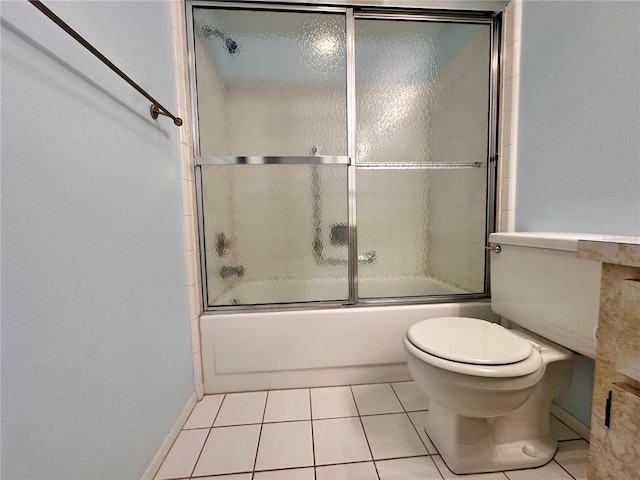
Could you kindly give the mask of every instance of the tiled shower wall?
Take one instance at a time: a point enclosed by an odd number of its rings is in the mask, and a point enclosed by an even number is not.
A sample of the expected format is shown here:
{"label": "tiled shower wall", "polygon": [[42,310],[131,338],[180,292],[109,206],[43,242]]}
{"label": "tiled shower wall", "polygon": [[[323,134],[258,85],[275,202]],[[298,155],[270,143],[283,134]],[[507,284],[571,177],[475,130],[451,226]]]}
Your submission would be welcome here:
{"label": "tiled shower wall", "polygon": [[439,95],[432,128],[431,150],[435,161],[458,163],[482,162],[483,168],[469,168],[457,170],[435,170],[430,172],[430,180],[428,202],[430,214],[429,223],[429,271],[437,278],[472,292],[482,292],[484,288],[484,250],[486,207],[486,155],[488,139],[486,134],[488,94],[484,94],[489,83],[487,63],[491,55],[487,48],[488,29],[480,33],[450,62],[439,76],[438,82],[447,86]]}
{"label": "tiled shower wall", "polygon": [[174,48],[175,78],[177,106],[178,116],[183,119],[183,124],[179,129],[178,134],[184,217],[184,225],[185,263],[187,271],[187,286],[189,302],[189,314],[191,331],[194,380],[195,389],[198,399],[202,398],[204,394],[203,383],[199,318],[202,312],[201,286],[199,272],[199,262],[194,169],[194,145],[193,147],[191,104],[188,92],[189,79],[186,31],[185,9],[184,0],[172,0],[171,5],[172,31]]}
{"label": "tiled shower wall", "polygon": [[[186,38],[185,6],[183,0],[172,0],[172,31],[174,39],[175,74],[178,109],[178,114],[186,123],[179,129],[180,157],[183,197],[185,244],[185,255],[187,272],[194,367],[194,385],[199,398],[203,396],[202,367],[200,352],[200,333],[198,321],[202,311],[201,289],[199,273],[199,259],[197,235],[197,221],[195,205],[194,154],[193,137],[191,133],[191,104],[189,94],[188,61]],[[500,106],[501,135],[499,144],[500,160],[497,194],[498,208],[497,231],[513,231],[514,226],[517,120],[519,73],[521,0],[514,0],[508,4],[504,15],[503,34],[503,55],[504,63],[501,81],[502,92]],[[475,262],[472,254],[469,258],[469,264],[460,267],[460,282],[465,282],[466,269],[478,269],[480,254],[476,254]],[[432,265],[436,270],[444,267]],[[434,238],[436,247],[440,240]]]}
{"label": "tiled shower wall", "polygon": [[522,0],[513,0],[507,4],[503,19],[503,56],[504,62],[501,81],[500,136],[499,149],[500,155],[497,192],[498,208],[497,222],[496,227],[497,231],[508,232],[514,231],[517,151],[518,117],[520,68]]}

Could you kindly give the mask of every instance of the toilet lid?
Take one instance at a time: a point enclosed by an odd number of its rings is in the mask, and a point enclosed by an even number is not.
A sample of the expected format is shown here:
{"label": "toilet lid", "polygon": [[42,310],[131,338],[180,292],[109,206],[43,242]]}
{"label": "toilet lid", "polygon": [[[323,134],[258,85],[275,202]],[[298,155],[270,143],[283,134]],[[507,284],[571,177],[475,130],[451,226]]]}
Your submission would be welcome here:
{"label": "toilet lid", "polygon": [[479,319],[463,317],[442,317],[425,320],[417,323],[410,327],[407,332],[407,338],[414,346],[427,353],[451,361],[479,365],[503,365],[519,362],[526,359],[531,355],[533,348],[529,342],[511,333],[500,325]]}

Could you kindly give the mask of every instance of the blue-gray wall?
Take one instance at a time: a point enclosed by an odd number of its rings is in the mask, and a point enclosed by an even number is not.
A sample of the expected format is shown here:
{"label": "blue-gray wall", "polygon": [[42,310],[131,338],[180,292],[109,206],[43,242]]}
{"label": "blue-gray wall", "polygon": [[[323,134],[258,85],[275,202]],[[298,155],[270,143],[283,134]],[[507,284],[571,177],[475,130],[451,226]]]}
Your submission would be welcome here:
{"label": "blue-gray wall", "polygon": [[525,0],[523,4],[522,27],[516,214],[516,231],[568,231],[598,233],[640,235],[640,85],[640,1],[537,1]]}
{"label": "blue-gray wall", "polygon": [[[538,1],[524,0],[522,22],[516,213],[516,231],[565,231],[640,235],[640,81],[640,1]],[[594,361],[580,356],[575,364],[573,386],[555,402],[585,424],[589,425]]]}
{"label": "blue-gray wall", "polygon": [[[0,4],[2,19],[1,95],[2,253],[2,479],[139,479],[193,391],[178,160],[175,127],[165,118],[153,122],[148,114],[149,103],[26,1]],[[44,2],[169,108],[175,101],[169,2]]]}

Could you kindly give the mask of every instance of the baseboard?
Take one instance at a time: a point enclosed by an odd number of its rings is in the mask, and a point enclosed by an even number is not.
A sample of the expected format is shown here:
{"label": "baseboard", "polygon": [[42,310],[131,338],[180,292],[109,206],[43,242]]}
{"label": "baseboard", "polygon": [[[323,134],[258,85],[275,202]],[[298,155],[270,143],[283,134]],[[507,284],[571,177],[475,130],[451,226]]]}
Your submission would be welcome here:
{"label": "baseboard", "polygon": [[177,437],[193,409],[197,401],[197,397],[196,392],[193,392],[174,424],[148,466],[142,476],[142,480],[153,480],[161,466],[163,461]]}
{"label": "baseboard", "polygon": [[589,441],[590,437],[590,428],[565,410],[560,407],[553,402],[551,405],[551,414],[555,416],[564,423],[586,440]]}

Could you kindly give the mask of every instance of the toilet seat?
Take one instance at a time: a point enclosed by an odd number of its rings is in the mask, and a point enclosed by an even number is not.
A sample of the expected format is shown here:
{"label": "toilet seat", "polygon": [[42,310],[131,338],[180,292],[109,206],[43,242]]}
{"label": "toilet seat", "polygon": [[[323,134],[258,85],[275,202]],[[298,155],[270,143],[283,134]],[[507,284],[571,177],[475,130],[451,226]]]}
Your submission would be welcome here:
{"label": "toilet seat", "polygon": [[479,319],[464,317],[441,317],[418,322],[408,329],[404,340],[412,346],[416,355],[426,362],[448,371],[484,377],[514,377],[528,375],[538,371],[543,364],[541,354],[530,342],[517,336],[499,325]]}

